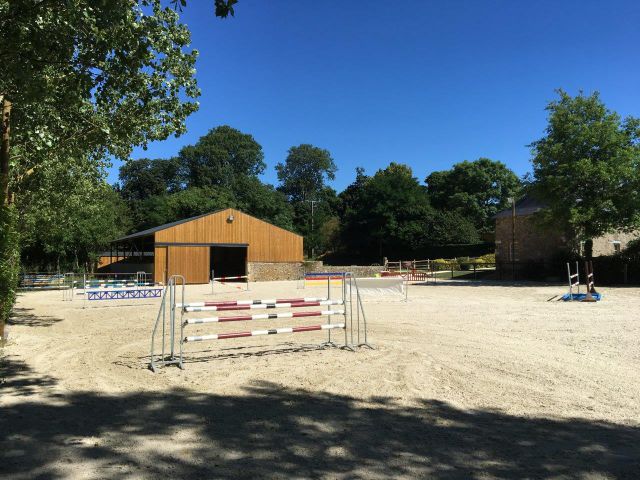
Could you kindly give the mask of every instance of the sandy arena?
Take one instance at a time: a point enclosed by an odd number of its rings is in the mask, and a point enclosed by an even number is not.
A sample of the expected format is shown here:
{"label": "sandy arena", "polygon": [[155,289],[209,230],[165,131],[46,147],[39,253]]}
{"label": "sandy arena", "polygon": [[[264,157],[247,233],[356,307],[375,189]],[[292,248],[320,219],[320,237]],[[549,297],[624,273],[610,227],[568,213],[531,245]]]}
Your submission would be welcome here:
{"label": "sandy arena", "polygon": [[[0,477],[16,479],[49,478],[438,478],[587,478],[640,478],[640,288],[602,288],[603,300],[596,304],[547,301],[567,289],[561,286],[502,285],[456,282],[412,286],[407,304],[397,299],[366,301],[370,340],[376,350],[315,350],[312,345],[326,339],[326,332],[268,336],[187,345],[184,370],[168,366],[155,374],[148,370],[150,335],[160,300],[128,301],[127,307],[105,302],[83,309],[81,300],[63,303],[60,291],[21,293],[3,351],[0,391]],[[211,296],[209,286],[189,286],[187,300],[321,296],[323,288],[297,290],[295,281],[252,284],[250,293],[228,288],[226,293]],[[211,326],[208,333],[318,323],[316,319],[278,319]]]}

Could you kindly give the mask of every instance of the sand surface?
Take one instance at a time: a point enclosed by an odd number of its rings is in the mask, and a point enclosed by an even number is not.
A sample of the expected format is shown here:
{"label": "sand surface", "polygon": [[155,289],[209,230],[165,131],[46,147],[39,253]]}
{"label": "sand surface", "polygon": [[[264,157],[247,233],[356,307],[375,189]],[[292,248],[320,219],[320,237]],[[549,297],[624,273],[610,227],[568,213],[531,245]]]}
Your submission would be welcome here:
{"label": "sand surface", "polygon": [[[411,287],[408,303],[397,299],[366,301],[371,350],[316,349],[327,332],[266,336],[186,345],[184,370],[169,366],[153,374],[148,367],[151,329],[157,313],[159,300],[117,302],[82,308],[82,301],[64,302],[60,291],[21,293],[10,328],[10,341],[2,351],[0,392],[0,478],[398,478],[640,478],[640,288],[602,288],[603,301],[593,304],[547,301],[565,290],[562,286],[514,285],[443,282]],[[241,298],[322,296],[323,288],[297,290],[295,282],[252,283],[250,293],[223,287],[213,296],[208,286],[188,286],[187,301]],[[314,318],[227,323],[189,331],[207,333],[320,323]]]}

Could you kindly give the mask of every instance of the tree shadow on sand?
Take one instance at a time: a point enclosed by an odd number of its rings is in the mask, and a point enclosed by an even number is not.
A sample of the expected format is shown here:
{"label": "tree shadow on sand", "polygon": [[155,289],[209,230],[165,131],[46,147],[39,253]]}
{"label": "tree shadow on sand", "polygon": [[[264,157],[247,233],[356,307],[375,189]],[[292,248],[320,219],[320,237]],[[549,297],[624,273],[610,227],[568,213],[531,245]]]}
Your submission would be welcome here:
{"label": "tree shadow on sand", "polygon": [[43,315],[36,315],[32,313],[33,309],[31,308],[22,308],[14,307],[10,316],[7,322],[10,325],[20,325],[32,327],[48,327],[63,320],[62,318]]}
{"label": "tree shadow on sand", "polygon": [[[176,389],[162,393],[132,393],[107,396],[78,391],[46,402],[25,401],[5,407],[0,419],[0,428],[4,441],[0,449],[2,473],[13,478],[61,478],[82,462],[88,464],[93,476],[104,478],[298,478],[392,478],[405,477],[446,479],[491,478],[635,478],[640,470],[640,428],[579,419],[561,420],[516,417],[492,410],[465,411],[435,400],[425,400],[413,407],[401,406],[394,399],[374,397],[365,401],[348,396],[285,388],[270,382],[249,386],[244,395],[228,396]],[[17,375],[30,374],[24,365],[7,369]],[[179,371],[167,370],[163,374],[170,375]]]}

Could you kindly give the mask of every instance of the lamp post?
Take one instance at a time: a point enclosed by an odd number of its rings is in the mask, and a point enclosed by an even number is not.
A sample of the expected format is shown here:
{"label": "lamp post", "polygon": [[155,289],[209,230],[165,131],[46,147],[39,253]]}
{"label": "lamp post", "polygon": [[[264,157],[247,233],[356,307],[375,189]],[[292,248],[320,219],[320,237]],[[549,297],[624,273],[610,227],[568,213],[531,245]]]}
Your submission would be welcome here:
{"label": "lamp post", "polygon": [[311,204],[311,231],[312,237],[311,256],[313,260],[315,257],[315,248],[314,227],[314,222],[315,204],[321,202],[318,200],[305,200],[305,202],[307,202]]}

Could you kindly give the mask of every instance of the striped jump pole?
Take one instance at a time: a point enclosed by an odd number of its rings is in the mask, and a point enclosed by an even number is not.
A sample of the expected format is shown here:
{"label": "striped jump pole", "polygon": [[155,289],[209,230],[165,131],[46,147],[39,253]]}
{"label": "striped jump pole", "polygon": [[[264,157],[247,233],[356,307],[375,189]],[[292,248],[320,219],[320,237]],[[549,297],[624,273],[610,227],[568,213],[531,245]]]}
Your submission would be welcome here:
{"label": "striped jump pole", "polygon": [[289,333],[296,333],[323,330],[344,329],[345,323],[339,323],[337,324],[328,324],[307,326],[274,328],[266,330],[260,330],[214,334],[198,336],[189,336],[184,338],[184,342],[191,342],[228,339],[244,337]]}
{"label": "striped jump pole", "polygon": [[[227,306],[241,305],[264,304],[294,303],[312,302],[319,301],[324,301],[328,298],[316,297],[298,297],[300,298],[264,299],[242,300],[232,300],[210,301],[190,303],[183,306]],[[179,304],[176,306],[181,307],[182,305]]]}
{"label": "striped jump pole", "polygon": [[585,298],[580,301],[585,302],[595,302],[598,300],[591,294],[596,294],[595,284],[594,277],[593,265],[592,261],[585,261],[586,294]]}
{"label": "striped jump pole", "polygon": [[325,300],[321,301],[294,302],[278,303],[238,305],[213,305],[207,306],[203,304],[207,302],[200,302],[200,304],[195,304],[191,303],[183,305],[182,307],[185,312],[216,311],[248,310],[253,309],[270,309],[293,308],[300,308],[325,305],[340,305],[344,302],[341,300]]}
{"label": "striped jump pole", "polygon": [[269,319],[290,318],[295,318],[319,316],[343,315],[346,312],[342,311],[325,310],[325,311],[288,312],[265,314],[243,315],[231,316],[190,319],[185,320],[185,325],[216,323],[241,321],[245,321]]}
{"label": "striped jump pole", "polygon": [[211,270],[211,294],[214,294],[214,285],[216,281],[224,285],[231,286],[239,290],[243,290],[239,287],[225,282],[232,280],[240,280],[244,279],[246,286],[245,290],[248,291],[249,289],[249,277],[247,274],[243,275],[229,276],[223,276],[215,277],[215,273],[214,270]]}

